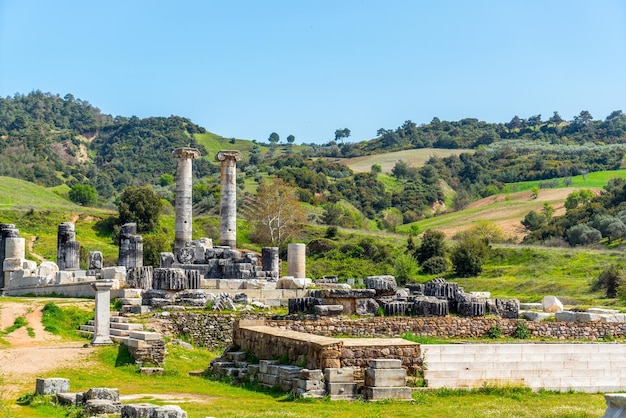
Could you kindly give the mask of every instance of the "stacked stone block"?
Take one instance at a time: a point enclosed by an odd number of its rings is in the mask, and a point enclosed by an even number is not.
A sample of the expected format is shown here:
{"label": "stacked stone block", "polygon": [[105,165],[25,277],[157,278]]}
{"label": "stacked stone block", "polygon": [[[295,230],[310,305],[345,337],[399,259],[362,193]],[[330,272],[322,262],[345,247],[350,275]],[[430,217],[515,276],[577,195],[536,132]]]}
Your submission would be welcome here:
{"label": "stacked stone block", "polygon": [[324,380],[324,376],[322,370],[316,369],[311,370],[307,369],[301,369],[298,374],[298,378],[293,381],[293,390],[295,395],[305,397],[320,398],[326,395]]}
{"label": "stacked stone block", "polygon": [[367,400],[374,401],[389,399],[412,400],[411,389],[406,386],[406,370],[402,368],[402,364],[401,360],[393,359],[375,359],[370,362],[370,367],[365,370],[364,390],[364,396]]}
{"label": "stacked stone block", "polygon": [[355,381],[355,369],[351,367],[347,367],[345,368],[328,368],[324,369],[324,378],[326,387],[326,391],[331,400],[353,400],[357,398],[357,384]]}

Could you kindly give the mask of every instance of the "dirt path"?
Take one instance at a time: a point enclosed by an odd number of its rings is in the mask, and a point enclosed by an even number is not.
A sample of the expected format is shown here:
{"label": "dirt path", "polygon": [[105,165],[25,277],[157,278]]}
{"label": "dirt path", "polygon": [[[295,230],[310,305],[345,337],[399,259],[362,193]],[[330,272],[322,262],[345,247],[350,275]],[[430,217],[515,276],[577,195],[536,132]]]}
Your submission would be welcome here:
{"label": "dirt path", "polygon": [[43,307],[50,299],[29,301],[0,298],[0,330],[4,331],[15,323],[16,318],[22,317],[26,320],[27,325],[0,337],[5,344],[0,344],[0,395],[5,399],[10,399],[25,393],[34,391],[36,378],[52,370],[70,365],[76,362],[83,363],[88,360],[93,348],[84,348],[84,342],[71,342],[63,341],[57,336],[45,331],[41,322]]}

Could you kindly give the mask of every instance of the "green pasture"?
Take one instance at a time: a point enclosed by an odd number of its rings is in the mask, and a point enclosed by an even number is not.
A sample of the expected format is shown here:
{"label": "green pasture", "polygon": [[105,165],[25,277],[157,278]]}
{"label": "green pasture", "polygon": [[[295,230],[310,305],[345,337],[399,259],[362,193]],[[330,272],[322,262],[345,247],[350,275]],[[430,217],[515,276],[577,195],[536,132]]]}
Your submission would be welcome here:
{"label": "green pasture", "polygon": [[531,190],[536,187],[540,188],[540,184],[549,182],[553,180],[558,180],[558,187],[591,188],[603,188],[611,179],[618,178],[626,178],[626,169],[619,169],[621,170],[600,171],[591,173],[584,175],[571,176],[572,184],[567,186],[564,181],[565,177],[554,179],[511,183],[507,183],[503,192],[511,192]]}

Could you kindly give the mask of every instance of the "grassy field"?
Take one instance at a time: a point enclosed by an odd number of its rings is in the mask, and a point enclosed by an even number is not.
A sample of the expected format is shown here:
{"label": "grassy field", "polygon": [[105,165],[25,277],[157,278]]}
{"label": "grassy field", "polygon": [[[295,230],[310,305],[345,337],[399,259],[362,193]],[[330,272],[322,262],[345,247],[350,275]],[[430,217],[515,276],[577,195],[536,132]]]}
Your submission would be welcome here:
{"label": "grassy field", "polygon": [[424,148],[420,149],[415,149],[351,158],[343,158],[333,159],[346,165],[356,172],[370,172],[372,165],[376,164],[380,165],[384,173],[390,173],[395,164],[401,159],[405,162],[414,167],[422,167],[428,159],[433,156],[442,157],[464,153],[473,153],[475,150],[467,149],[451,149]]}
{"label": "grassy field", "polygon": [[[626,178],[626,169],[619,170],[601,171],[587,174],[584,176],[580,175],[571,177],[572,183],[571,185],[565,185],[564,178],[555,179],[558,180],[559,187],[589,188],[589,189],[598,188],[603,188],[612,178]],[[533,181],[512,183],[508,183],[504,192],[524,191],[531,190],[535,187],[539,187],[540,183],[545,183],[551,180],[543,180],[539,181]]]}
{"label": "grassy field", "polygon": [[[148,376],[139,374],[136,365],[125,365],[126,356],[123,349],[113,346],[99,348],[89,364],[55,370],[42,377],[69,377],[72,391],[84,391],[94,387],[118,387],[121,397],[133,395],[132,403],[176,404],[186,411],[190,418],[220,417],[280,417],[307,418],[311,416],[356,418],[373,417],[533,417],[598,417],[605,411],[603,394],[542,392],[534,393],[523,387],[486,387],[472,391],[440,389],[414,391],[412,402],[387,401],[375,403],[320,400],[295,399],[283,393],[252,386],[239,386],[187,374],[191,371],[206,368],[216,354],[200,348],[189,350],[177,345],[169,344],[164,376]],[[17,405],[8,400],[3,400],[6,411],[14,418],[51,417],[65,417],[66,411],[45,402],[24,406]]]}

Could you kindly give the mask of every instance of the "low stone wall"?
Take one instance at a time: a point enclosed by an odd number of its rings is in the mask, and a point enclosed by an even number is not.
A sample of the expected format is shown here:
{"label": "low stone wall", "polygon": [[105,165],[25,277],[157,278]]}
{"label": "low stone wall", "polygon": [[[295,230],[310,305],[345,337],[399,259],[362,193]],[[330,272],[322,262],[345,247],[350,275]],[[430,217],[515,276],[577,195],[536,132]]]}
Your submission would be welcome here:
{"label": "low stone wall", "polygon": [[566,340],[598,340],[607,337],[621,338],[626,337],[626,323],[588,322],[584,323],[572,322],[537,322],[496,318],[473,318],[448,316],[448,317],[382,317],[354,319],[339,317],[316,320],[312,319],[294,320],[268,320],[266,325],[280,328],[326,336],[341,335],[349,335],[357,337],[389,337],[398,336],[407,332],[425,336],[464,338],[474,338],[486,336],[491,328],[495,326],[500,328],[503,336],[514,336],[520,323],[525,323],[531,337],[543,337]]}
{"label": "low stone wall", "polygon": [[355,319],[340,317],[317,319],[310,318],[302,319],[278,320],[259,314],[224,314],[181,312],[172,311],[168,321],[169,331],[174,335],[185,335],[195,344],[212,349],[225,346],[232,343],[233,324],[238,319],[268,319],[265,325],[296,331],[325,336],[343,335],[357,337],[396,337],[406,332],[426,336],[464,338],[485,337],[494,325],[500,328],[503,336],[514,336],[519,323],[523,322],[527,327],[531,337],[539,338],[544,337],[565,340],[601,340],[608,337],[622,338],[626,337],[626,323],[588,322],[584,323],[568,322],[539,322],[494,318],[469,318],[449,316],[445,317],[374,317]]}
{"label": "low stone wall", "polygon": [[343,345],[341,341],[333,338],[282,330],[265,326],[263,320],[256,321],[242,320],[235,328],[233,342],[242,351],[249,352],[260,359],[279,359],[287,364],[291,364],[311,369],[340,368],[341,345]]}
{"label": "low stone wall", "polygon": [[377,358],[399,359],[413,376],[419,369],[422,363],[420,345],[403,339],[393,338],[374,339],[370,338],[334,338],[265,326],[266,320],[242,320],[235,326],[233,341],[238,350],[248,352],[260,359],[279,359],[287,363],[310,369],[318,369],[352,367],[363,369],[367,368],[372,359]]}
{"label": "low stone wall", "polygon": [[220,348],[232,343],[233,330],[234,324],[238,319],[248,319],[253,320],[266,318],[262,315],[256,314],[239,314],[199,313],[179,311],[171,311],[169,319],[170,331],[177,336],[185,336],[187,340],[196,345],[212,349]]}

